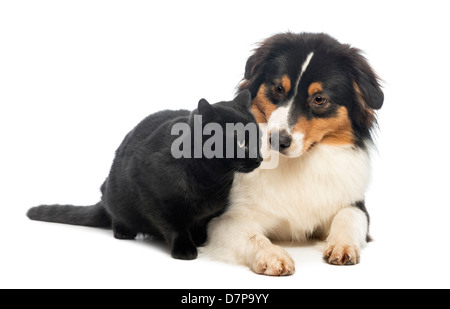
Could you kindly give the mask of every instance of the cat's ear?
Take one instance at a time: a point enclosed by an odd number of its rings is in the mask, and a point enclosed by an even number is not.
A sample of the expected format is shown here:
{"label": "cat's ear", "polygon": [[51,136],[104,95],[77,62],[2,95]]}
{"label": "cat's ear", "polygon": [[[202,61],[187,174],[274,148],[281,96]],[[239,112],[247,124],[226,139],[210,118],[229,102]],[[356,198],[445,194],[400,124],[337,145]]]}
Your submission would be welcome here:
{"label": "cat's ear", "polygon": [[208,119],[212,119],[215,115],[215,112],[213,108],[209,102],[204,99],[201,99],[198,104],[198,113],[204,117]]}
{"label": "cat's ear", "polygon": [[250,110],[252,103],[250,90],[246,89],[238,93],[234,100],[235,103],[240,106],[248,110]]}

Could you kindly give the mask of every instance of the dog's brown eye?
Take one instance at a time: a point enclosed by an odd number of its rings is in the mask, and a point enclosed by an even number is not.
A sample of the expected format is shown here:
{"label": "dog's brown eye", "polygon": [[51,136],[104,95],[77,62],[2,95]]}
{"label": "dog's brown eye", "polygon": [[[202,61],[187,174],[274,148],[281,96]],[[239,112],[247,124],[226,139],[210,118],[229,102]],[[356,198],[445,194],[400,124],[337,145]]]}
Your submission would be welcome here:
{"label": "dog's brown eye", "polygon": [[322,96],[318,95],[316,95],[314,99],[314,103],[317,105],[323,105],[327,103],[327,99]]}
{"label": "dog's brown eye", "polygon": [[283,95],[284,90],[282,86],[280,85],[275,88],[276,93],[281,95],[282,93]]}

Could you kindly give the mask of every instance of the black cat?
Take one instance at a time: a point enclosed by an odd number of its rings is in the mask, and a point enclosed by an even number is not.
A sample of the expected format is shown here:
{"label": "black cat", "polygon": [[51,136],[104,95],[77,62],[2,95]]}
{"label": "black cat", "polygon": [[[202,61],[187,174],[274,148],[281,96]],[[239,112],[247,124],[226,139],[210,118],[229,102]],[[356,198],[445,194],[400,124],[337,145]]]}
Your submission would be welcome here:
{"label": "black cat", "polygon": [[[45,205],[31,208],[26,215],[31,219],[37,220],[95,227],[112,227],[115,237],[119,239],[134,239],[138,233],[148,234],[163,238],[169,246],[173,257],[180,259],[195,259],[197,255],[197,247],[205,242],[207,237],[206,228],[209,221],[224,212],[235,172],[250,172],[260,166],[262,159],[259,149],[259,129],[254,137],[248,131],[240,132],[236,128],[231,135],[227,124],[256,124],[255,117],[250,113],[251,99],[249,91],[243,91],[233,101],[221,102],[211,105],[204,99],[200,100],[197,110],[162,111],[148,116],[127,135],[118,149],[108,177],[101,187],[102,200],[93,206]],[[177,125],[182,128],[189,128],[192,134],[172,135]],[[245,151],[245,156],[238,156],[238,151]],[[210,151],[209,155],[200,153],[204,150]]]}

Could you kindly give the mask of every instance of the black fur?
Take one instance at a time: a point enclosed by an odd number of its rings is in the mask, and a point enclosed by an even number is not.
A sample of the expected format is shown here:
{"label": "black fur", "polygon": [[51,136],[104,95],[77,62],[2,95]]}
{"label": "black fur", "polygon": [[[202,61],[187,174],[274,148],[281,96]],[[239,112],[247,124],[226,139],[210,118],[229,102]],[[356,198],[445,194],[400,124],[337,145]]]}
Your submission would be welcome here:
{"label": "black fur", "polygon": [[[256,149],[257,157],[251,159],[247,152],[246,158],[173,158],[171,151],[172,142],[180,136],[170,134],[174,123],[187,123],[191,129],[191,147],[194,148],[194,115],[203,115],[203,125],[213,122],[222,125],[225,139],[225,123],[256,123],[250,111],[251,99],[249,91],[243,91],[233,101],[217,103],[211,106],[205,99],[200,100],[198,108],[192,112],[184,110],[176,111],[164,111],[148,116],[127,135],[117,151],[109,176],[101,187],[102,197],[100,202],[92,206],[48,205],[31,208],[27,214],[30,219],[96,227],[112,227],[115,237],[119,239],[134,239],[138,233],[151,234],[165,239],[170,248],[174,258],[185,259],[193,259],[197,257],[197,247],[206,241],[206,225],[212,218],[221,214],[225,209],[235,172],[250,172],[259,166],[262,160],[259,151],[259,142]],[[202,135],[202,145],[210,137]],[[226,151],[226,143],[224,143],[224,154]]]}

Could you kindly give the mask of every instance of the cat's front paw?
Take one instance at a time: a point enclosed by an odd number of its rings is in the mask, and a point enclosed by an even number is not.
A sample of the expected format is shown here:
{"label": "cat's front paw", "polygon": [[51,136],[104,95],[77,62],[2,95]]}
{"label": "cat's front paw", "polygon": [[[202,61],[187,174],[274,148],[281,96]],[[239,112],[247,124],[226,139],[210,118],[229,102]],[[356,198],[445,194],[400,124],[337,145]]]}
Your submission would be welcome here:
{"label": "cat's front paw", "polygon": [[279,276],[292,275],[295,271],[295,267],[294,262],[287,252],[279,246],[273,245],[271,246],[259,251],[256,255],[256,257],[251,267],[255,273],[273,276]]}
{"label": "cat's front paw", "polygon": [[206,227],[200,228],[202,227],[195,229],[191,230],[191,236],[193,241],[196,246],[200,246],[204,245],[207,239],[207,234]]}
{"label": "cat's front paw", "polygon": [[198,252],[196,246],[192,243],[185,242],[181,243],[179,241],[173,248],[171,254],[172,257],[176,259],[187,260],[192,260],[197,258],[198,254]]}

